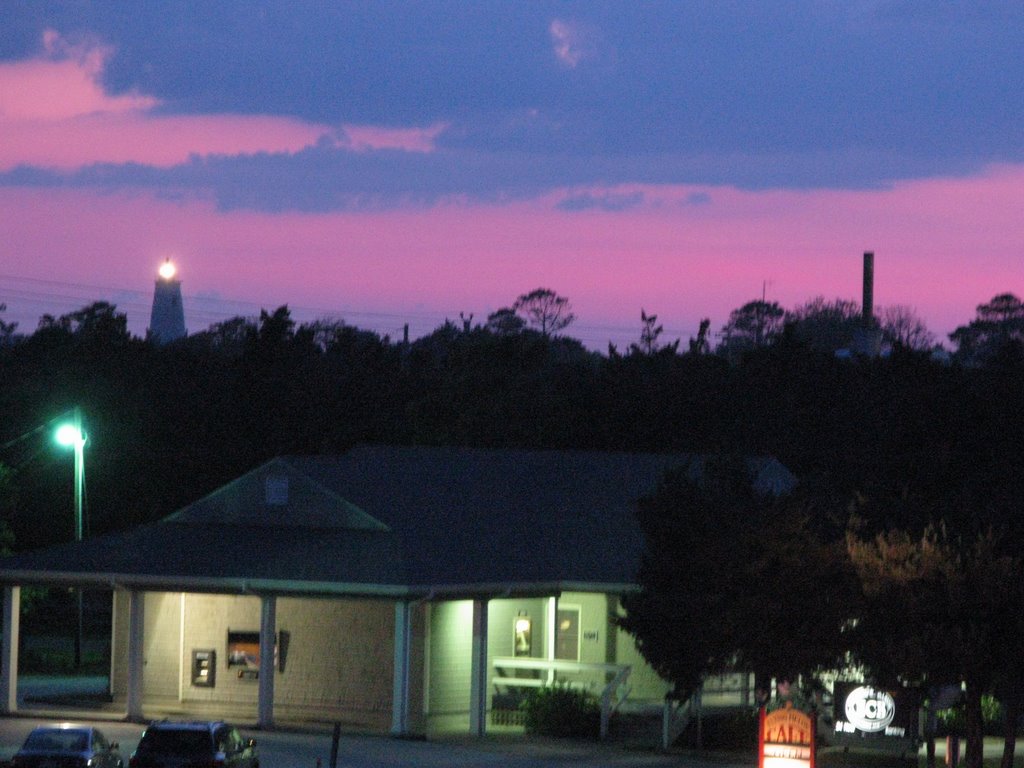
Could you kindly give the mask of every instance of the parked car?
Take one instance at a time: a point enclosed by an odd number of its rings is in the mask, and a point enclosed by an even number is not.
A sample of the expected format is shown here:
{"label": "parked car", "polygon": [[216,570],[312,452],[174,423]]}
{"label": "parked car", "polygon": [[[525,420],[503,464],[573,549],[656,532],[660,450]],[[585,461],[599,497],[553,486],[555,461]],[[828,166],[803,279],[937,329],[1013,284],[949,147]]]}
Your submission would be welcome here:
{"label": "parked car", "polygon": [[202,768],[258,768],[259,764],[254,739],[243,737],[236,728],[222,721],[173,721],[165,720],[151,723],[144,732],[135,751],[129,759],[129,768],[189,768],[202,766]]}
{"label": "parked car", "polygon": [[19,751],[13,757],[11,763],[15,768],[122,768],[123,762],[117,742],[111,742],[96,728],[90,726],[66,723],[36,727],[31,731]]}

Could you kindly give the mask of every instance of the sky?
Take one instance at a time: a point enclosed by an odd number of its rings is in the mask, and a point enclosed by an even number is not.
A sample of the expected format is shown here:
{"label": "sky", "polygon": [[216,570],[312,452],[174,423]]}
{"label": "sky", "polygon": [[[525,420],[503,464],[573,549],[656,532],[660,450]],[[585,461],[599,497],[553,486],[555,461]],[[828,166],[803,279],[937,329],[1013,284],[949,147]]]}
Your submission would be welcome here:
{"label": "sky", "polygon": [[0,3],[0,302],[8,307],[0,317],[31,333],[42,314],[61,315],[100,299],[117,303],[134,334],[145,334],[157,269],[168,257],[177,264],[189,331],[288,304],[296,320],[334,319],[399,338],[407,324],[414,338],[464,316],[476,324],[538,286],[569,298],[577,320],[565,332],[598,351],[639,340],[641,311],[658,316],[666,340],[694,337],[702,317],[718,332],[733,309],[762,296],[790,310],[818,296],[861,301],[863,252],[875,252],[874,307],[903,306],[914,310],[940,341],[998,293],[1024,294],[1024,4],[1017,0],[970,3],[945,0],[674,0],[667,2],[448,0],[353,2],[218,0],[130,3],[112,0]]}

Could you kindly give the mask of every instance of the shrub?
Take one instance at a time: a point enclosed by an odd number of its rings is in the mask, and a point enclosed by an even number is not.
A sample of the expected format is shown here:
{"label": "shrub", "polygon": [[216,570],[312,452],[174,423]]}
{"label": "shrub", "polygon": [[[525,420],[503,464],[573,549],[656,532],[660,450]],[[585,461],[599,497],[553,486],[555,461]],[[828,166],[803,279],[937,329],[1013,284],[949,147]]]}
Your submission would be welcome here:
{"label": "shrub", "polygon": [[[954,734],[963,735],[966,731],[966,723],[963,702],[952,708],[938,711],[936,735],[943,736]],[[1003,732],[1003,726],[1004,716],[1000,702],[990,695],[984,695],[981,700],[983,724],[983,731],[986,735],[1001,736]]]}
{"label": "shrub", "polygon": [[595,737],[599,734],[600,724],[600,706],[595,696],[585,691],[573,689],[567,685],[558,684],[551,686],[546,686],[531,692],[523,702],[524,724],[527,732],[550,736],[569,737]]}
{"label": "shrub", "polygon": [[[718,712],[706,711],[701,719],[701,744],[703,748],[714,750],[756,750],[758,742],[758,710],[750,708],[739,710]],[[697,720],[692,718],[684,734],[692,742],[696,739]]]}

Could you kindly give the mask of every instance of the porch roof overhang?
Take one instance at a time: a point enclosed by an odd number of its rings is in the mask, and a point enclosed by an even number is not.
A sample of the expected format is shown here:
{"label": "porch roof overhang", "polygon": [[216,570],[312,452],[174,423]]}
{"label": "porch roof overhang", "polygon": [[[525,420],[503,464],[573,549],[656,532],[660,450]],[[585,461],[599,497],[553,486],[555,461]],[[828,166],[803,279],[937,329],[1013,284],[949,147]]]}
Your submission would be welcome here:
{"label": "porch roof overhang", "polygon": [[422,602],[465,599],[488,599],[512,597],[541,597],[556,596],[566,592],[596,592],[621,595],[639,589],[635,583],[618,583],[566,581],[562,582],[504,582],[422,585],[380,584],[322,581],[302,581],[282,579],[220,578],[188,576],[175,577],[105,572],[84,572],[24,570],[4,570],[0,582],[11,587],[27,585],[95,589],[158,591],[291,597],[341,597]]}
{"label": "porch roof overhang", "polygon": [[537,559],[489,557],[464,550],[462,561],[456,562],[454,552],[430,547],[430,542],[404,538],[389,529],[318,529],[266,526],[242,527],[234,525],[162,521],[127,531],[0,559],[0,584],[164,591],[311,596],[340,596],[402,600],[455,599],[478,597],[555,595],[563,591],[602,591],[622,593],[633,586],[628,578],[608,579],[606,570],[600,572],[570,559]]}

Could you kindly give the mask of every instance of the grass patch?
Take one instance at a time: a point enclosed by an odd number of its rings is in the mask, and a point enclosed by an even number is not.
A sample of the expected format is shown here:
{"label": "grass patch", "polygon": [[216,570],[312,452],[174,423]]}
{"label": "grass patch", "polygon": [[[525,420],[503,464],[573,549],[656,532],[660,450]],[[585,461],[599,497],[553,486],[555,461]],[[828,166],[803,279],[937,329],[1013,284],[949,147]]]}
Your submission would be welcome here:
{"label": "grass patch", "polygon": [[[927,759],[923,754],[913,755],[903,758],[895,754],[871,750],[845,750],[840,748],[831,747],[817,750],[816,765],[822,768],[927,768]],[[1001,761],[1000,755],[986,755],[983,761],[984,768],[999,768]],[[1013,762],[1014,768],[1024,768],[1024,755],[1017,754]],[[935,760],[935,768],[945,768],[945,759],[940,753]],[[961,768],[965,766],[964,757],[962,753],[959,764]]]}
{"label": "grass patch", "polygon": [[[816,765],[825,768],[918,768],[923,768],[926,762],[924,758],[919,759],[917,755],[903,756],[895,753],[878,750],[846,749],[839,747],[818,748],[816,756]],[[944,762],[937,758],[936,767],[944,766]]]}
{"label": "grass patch", "polygon": [[73,651],[56,648],[36,648],[28,647],[19,653],[19,672],[23,674],[38,675],[67,675],[71,674],[94,675],[104,675],[109,673],[110,665],[109,655],[103,652],[83,651],[81,667],[76,669]]}

